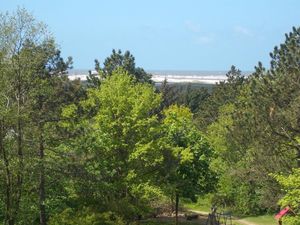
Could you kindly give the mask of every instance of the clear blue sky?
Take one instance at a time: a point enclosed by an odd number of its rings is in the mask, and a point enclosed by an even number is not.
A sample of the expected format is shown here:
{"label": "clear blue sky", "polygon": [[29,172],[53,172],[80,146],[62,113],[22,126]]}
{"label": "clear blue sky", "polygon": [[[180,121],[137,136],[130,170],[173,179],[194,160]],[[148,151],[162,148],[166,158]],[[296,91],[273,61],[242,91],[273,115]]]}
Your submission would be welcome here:
{"label": "clear blue sky", "polygon": [[89,69],[94,67],[94,59],[98,58],[101,62],[110,54],[112,49],[130,50],[136,59],[137,65],[147,69],[202,70],[228,70],[230,66],[234,64],[242,70],[252,70],[259,60],[267,65],[269,61],[269,53],[274,46],[283,42],[285,33],[291,31],[292,26],[300,26],[300,0],[181,0],[48,0],[0,0],[0,8],[1,12],[14,10],[19,6],[24,7],[38,19],[46,23],[49,27],[61,49],[64,56],[72,56],[74,60],[74,67],[78,69]]}

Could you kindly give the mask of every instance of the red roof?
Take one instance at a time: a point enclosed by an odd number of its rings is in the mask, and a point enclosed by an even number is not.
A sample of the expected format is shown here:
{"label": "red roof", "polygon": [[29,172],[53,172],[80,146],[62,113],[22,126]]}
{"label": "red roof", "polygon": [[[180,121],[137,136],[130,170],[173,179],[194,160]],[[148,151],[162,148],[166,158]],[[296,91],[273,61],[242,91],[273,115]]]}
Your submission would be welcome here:
{"label": "red roof", "polygon": [[290,209],[289,207],[285,207],[285,208],[281,210],[277,215],[276,213],[275,219],[279,219],[283,217],[283,216],[287,214]]}

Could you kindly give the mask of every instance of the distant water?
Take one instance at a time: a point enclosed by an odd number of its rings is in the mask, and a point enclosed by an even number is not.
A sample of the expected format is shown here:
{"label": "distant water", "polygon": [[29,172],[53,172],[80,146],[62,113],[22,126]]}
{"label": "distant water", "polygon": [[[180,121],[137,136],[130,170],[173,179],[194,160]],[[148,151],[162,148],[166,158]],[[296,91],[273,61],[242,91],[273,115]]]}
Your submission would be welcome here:
{"label": "distant water", "polygon": [[163,82],[165,79],[170,83],[197,83],[214,84],[221,81],[225,81],[226,79],[226,71],[188,71],[168,70],[163,70],[159,71],[146,71],[152,74],[152,78],[154,82],[159,83]]}
{"label": "distant water", "polygon": [[[147,72],[151,74],[152,74],[152,80],[156,83],[160,83],[164,81],[165,79],[170,83],[194,83],[213,84],[217,83],[221,81],[226,81],[227,77],[226,76],[227,71],[192,71],[170,70],[148,70]],[[70,70],[69,73],[69,78],[72,80],[79,79],[85,81],[88,74],[88,70]],[[245,72],[244,75],[246,75],[250,74],[250,72]],[[96,74],[96,71],[92,71],[93,74]]]}

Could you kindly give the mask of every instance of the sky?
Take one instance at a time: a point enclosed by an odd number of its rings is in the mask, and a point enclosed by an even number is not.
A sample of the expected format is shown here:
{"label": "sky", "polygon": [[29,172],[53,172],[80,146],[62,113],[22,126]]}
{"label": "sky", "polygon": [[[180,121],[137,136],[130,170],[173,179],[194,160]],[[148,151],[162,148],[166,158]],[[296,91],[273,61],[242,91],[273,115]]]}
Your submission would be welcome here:
{"label": "sky", "polygon": [[260,60],[267,68],[270,60],[269,54],[275,46],[283,42],[285,38],[284,34],[290,32],[293,26],[300,26],[299,0],[156,0],[42,0],[0,0],[0,12],[12,12],[19,7],[24,7],[38,20],[47,24],[61,50],[64,57],[73,56],[74,69],[94,69],[94,59],[99,59],[102,63],[111,53],[112,49],[129,50],[135,57],[137,66],[150,70],[228,70],[233,64],[243,71],[251,71]]}

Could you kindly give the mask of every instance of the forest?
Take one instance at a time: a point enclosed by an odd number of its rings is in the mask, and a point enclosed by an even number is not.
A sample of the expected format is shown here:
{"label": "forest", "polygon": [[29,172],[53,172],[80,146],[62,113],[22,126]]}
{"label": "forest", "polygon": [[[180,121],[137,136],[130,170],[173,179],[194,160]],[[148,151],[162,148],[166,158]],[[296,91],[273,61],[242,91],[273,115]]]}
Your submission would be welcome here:
{"label": "forest", "polygon": [[227,81],[218,83],[210,89],[193,87],[186,85],[178,87],[165,81],[158,87],[151,81],[151,75],[142,68],[136,66],[134,57],[129,51],[113,50],[111,55],[102,61],[95,60],[95,68],[100,76],[90,74],[85,84],[79,80],[72,81],[68,79],[68,71],[72,66],[72,57],[64,59],[58,46],[45,24],[36,20],[30,13],[21,8],[12,13],[0,13],[0,222],[5,225],[122,225],[145,224],[141,220],[169,212],[175,212],[175,224],[183,201],[198,202],[207,195],[212,205],[225,207],[241,215],[258,215],[277,212],[288,205],[294,213],[284,218],[284,224],[295,225],[300,224],[300,34],[300,28],[294,27],[286,34],[284,43],[275,46],[270,55],[270,65],[262,65],[260,61],[249,76],[243,76],[241,71],[234,66],[228,69]]}

